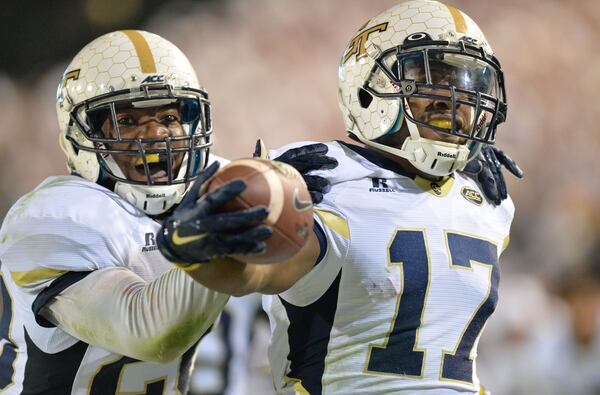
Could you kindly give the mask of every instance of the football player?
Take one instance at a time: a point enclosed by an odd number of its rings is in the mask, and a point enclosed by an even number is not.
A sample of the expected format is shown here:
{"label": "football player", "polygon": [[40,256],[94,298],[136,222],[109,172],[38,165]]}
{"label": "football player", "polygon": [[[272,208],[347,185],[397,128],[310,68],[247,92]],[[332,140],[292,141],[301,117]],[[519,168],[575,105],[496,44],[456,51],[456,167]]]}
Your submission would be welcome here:
{"label": "football player", "polygon": [[[331,188],[314,210],[316,226],[305,248],[289,261],[268,265],[254,265],[217,254],[207,241],[219,234],[206,228],[197,229],[176,211],[159,235],[159,243],[191,276],[212,289],[235,295],[258,291],[267,294],[262,303],[271,320],[270,362],[277,392],[286,394],[355,393],[384,394],[477,394],[483,391],[476,373],[477,344],[482,331],[497,302],[499,275],[498,259],[506,247],[515,206],[503,190],[495,196],[483,193],[489,185],[479,176],[480,186],[468,163],[477,165],[509,161],[492,157],[497,126],[505,121],[507,110],[503,70],[478,25],[462,11],[434,0],[411,0],[392,7],[367,21],[351,40],[342,57],[339,72],[339,101],[348,134],[362,145],[333,142],[324,145],[339,164],[337,168],[310,173],[328,178]],[[170,238],[176,228],[193,240],[187,245],[175,245]],[[190,206],[187,213],[197,212],[196,221],[202,221],[203,211]],[[516,175],[521,175],[517,167],[509,165]]]}
{"label": "football player", "polygon": [[[85,46],[68,65],[57,91],[57,108],[60,131],[60,144],[67,157],[69,175],[48,178],[11,208],[0,231],[0,352],[0,392],[10,394],[185,394],[196,343],[214,322],[229,296],[207,289],[171,265],[157,250],[156,236],[161,220],[175,208],[196,200],[197,191],[187,193],[192,180],[205,181],[207,173],[199,172],[217,157],[209,153],[212,129],[209,98],[185,55],[169,41],[149,32],[130,30],[105,34]],[[228,223],[242,228],[255,224],[267,215],[263,208],[203,218],[203,224],[222,231]],[[223,236],[224,253],[243,253],[269,234],[269,229],[255,228]],[[230,184],[212,193],[204,202],[235,196],[244,186]],[[286,155],[292,165],[305,153],[314,154],[312,147]]]}

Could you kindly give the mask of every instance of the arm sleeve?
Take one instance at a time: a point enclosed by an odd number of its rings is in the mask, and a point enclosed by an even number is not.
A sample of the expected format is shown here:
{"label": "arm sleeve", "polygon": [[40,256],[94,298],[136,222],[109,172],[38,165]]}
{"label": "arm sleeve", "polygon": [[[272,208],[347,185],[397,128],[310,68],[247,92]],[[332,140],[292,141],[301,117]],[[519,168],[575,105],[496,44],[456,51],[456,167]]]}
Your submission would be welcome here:
{"label": "arm sleeve", "polygon": [[342,213],[330,207],[325,208],[322,204],[320,208],[315,210],[315,230],[321,247],[321,251],[318,262],[313,269],[299,280],[288,290],[279,295],[283,300],[296,306],[306,306],[316,301],[327,291],[339,273],[346,259],[350,245],[350,232],[347,219]]}
{"label": "arm sleeve", "polygon": [[179,357],[193,345],[212,325],[224,307],[228,296],[208,289],[192,280],[186,273],[178,269],[171,269],[153,281],[148,283],[129,270],[123,268],[111,267],[92,272],[60,293],[41,307],[39,313],[50,322],[58,326],[71,335],[87,343],[98,346],[119,354],[146,361],[164,363]]}

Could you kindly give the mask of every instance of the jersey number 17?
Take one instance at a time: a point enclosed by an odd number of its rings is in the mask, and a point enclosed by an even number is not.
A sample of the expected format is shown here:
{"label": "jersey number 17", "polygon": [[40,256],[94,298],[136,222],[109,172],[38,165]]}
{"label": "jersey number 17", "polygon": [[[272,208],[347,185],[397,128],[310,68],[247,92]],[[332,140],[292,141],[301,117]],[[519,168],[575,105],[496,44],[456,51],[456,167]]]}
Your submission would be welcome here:
{"label": "jersey number 17", "polygon": [[[426,234],[424,230],[415,230],[397,229],[389,245],[390,265],[401,266],[403,282],[403,291],[398,297],[396,315],[388,336],[383,345],[369,344],[366,373],[396,374],[418,378],[422,377],[423,373],[425,349],[417,348],[418,331],[423,322],[423,311],[426,304],[427,291],[430,279],[430,260],[426,243]],[[473,384],[473,361],[471,354],[474,345],[481,332],[486,321],[496,306],[499,276],[497,252],[497,245],[487,240],[455,232],[446,231],[445,236],[448,249],[451,269],[471,269],[474,264],[481,265],[487,268],[489,272],[488,292],[464,327],[461,335],[453,350],[444,350],[441,361],[440,380]]]}

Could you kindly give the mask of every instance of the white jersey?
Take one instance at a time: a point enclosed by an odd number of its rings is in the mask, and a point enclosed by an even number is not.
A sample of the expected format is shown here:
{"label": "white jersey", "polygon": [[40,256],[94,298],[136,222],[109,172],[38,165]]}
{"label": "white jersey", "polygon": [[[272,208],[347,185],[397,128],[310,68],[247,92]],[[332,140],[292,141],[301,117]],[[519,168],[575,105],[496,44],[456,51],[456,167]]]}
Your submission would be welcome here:
{"label": "white jersey", "polygon": [[497,207],[488,202],[475,182],[459,173],[436,183],[406,173],[392,162],[364,148],[338,142],[328,143],[329,151],[340,163],[336,169],[318,172],[333,182],[331,190],[316,208],[315,219],[322,231],[320,238],[323,257],[315,267],[292,287],[280,295],[263,297],[263,306],[270,317],[272,333],[269,355],[277,392],[285,394],[445,394],[478,393],[480,387],[475,365],[477,344],[484,325],[496,306],[499,275],[498,260],[507,243],[514,207],[510,198]]}
{"label": "white jersey", "polygon": [[190,348],[181,358],[166,364],[140,361],[84,343],[44,319],[38,312],[49,300],[93,271],[111,267],[127,268],[149,283],[174,266],[158,252],[155,236],[161,225],[116,195],[99,185],[75,176],[49,177],[32,192],[22,197],[7,214],[0,232],[0,250],[2,303],[0,329],[0,394],[55,394],[66,395],[134,393],[145,394],[185,394],[195,347]]}

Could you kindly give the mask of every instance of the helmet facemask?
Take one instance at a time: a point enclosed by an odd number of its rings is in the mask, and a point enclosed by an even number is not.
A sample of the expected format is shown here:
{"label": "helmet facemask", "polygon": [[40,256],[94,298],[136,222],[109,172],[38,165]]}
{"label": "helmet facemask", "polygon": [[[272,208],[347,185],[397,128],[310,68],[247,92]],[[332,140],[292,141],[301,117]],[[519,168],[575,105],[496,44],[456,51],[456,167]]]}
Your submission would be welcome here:
{"label": "helmet facemask", "polygon": [[[79,51],[67,67],[57,89],[56,106],[60,131],[59,143],[66,156],[69,171],[91,182],[101,184],[150,216],[162,215],[180,202],[189,184],[207,163],[212,131],[210,105],[206,91],[202,89],[192,65],[184,54],[174,44],[155,34],[139,30],[121,30],[105,34],[93,40]],[[172,112],[163,118],[164,109]]]}
{"label": "helmet facemask", "polygon": [[[477,45],[460,40],[455,43],[440,40],[434,41],[425,33],[417,33],[409,36],[402,45],[382,51],[372,47],[367,49],[367,53],[375,62],[368,77],[358,93],[359,102],[363,108],[367,108],[375,98],[388,101],[398,101],[398,115],[387,129],[382,128],[369,136],[353,133],[363,143],[388,152],[406,159],[419,170],[434,176],[443,176],[462,169],[471,158],[478,153],[481,144],[493,144],[495,140],[496,126],[506,119],[506,105],[503,76],[499,62]],[[401,147],[391,147],[381,143],[386,137],[399,131],[406,120],[409,134]]]}
{"label": "helmet facemask", "polygon": [[[186,88],[174,88],[170,85],[144,85],[137,89],[127,89],[98,96],[77,104],[71,112],[72,130],[78,130],[85,140],[77,139],[67,132],[67,138],[75,149],[95,153],[100,169],[99,182],[108,181],[114,183],[114,190],[149,214],[154,215],[160,214],[181,199],[189,183],[195,179],[199,170],[205,167],[211,142],[210,105],[206,92],[200,89]],[[140,132],[144,125],[127,125],[128,119],[119,119],[117,114],[149,109],[157,114],[144,122],[155,122],[160,124],[161,135],[146,135]],[[152,207],[154,197],[158,207]]]}

